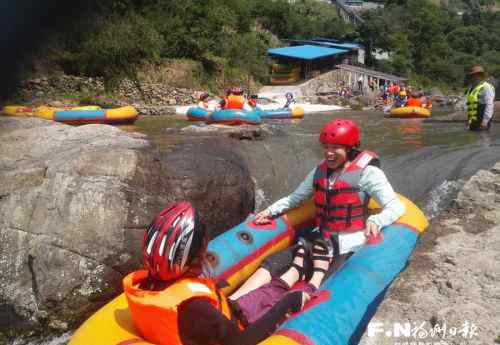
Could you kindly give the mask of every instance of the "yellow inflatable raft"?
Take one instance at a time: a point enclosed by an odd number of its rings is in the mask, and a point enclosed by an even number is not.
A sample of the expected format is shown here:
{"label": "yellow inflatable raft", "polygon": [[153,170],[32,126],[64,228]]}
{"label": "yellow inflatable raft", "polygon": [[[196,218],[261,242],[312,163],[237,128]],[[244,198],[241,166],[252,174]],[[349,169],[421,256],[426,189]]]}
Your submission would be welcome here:
{"label": "yellow inflatable raft", "polygon": [[46,119],[52,120],[53,116],[56,111],[69,110],[69,109],[76,110],[96,110],[101,108],[98,106],[86,106],[68,107],[56,108],[58,107],[41,106],[33,108],[32,107],[16,105],[10,105],[2,108],[2,112],[6,115],[13,116],[34,116]]}
{"label": "yellow inflatable raft", "polygon": [[[383,229],[384,240],[380,243],[363,247],[350,258],[339,271],[322,284],[322,294],[317,303],[287,321],[275,333],[260,344],[276,345],[320,344],[324,345],[339,344],[347,344],[349,340],[360,337],[388,286],[405,266],[419,236],[428,226],[427,220],[419,208],[406,198],[398,196],[406,207],[406,212],[397,222]],[[312,229],[315,212],[315,207],[312,200],[274,220],[271,225],[257,225],[251,220],[247,220],[211,241],[208,248],[215,276],[230,284],[223,292],[227,295],[242,283],[254,272],[265,257],[290,245],[296,236]],[[125,296],[121,294],[99,310],[84,323],[74,334],[68,345],[152,345],[139,335],[134,327]],[[375,213],[380,210],[372,199],[369,205],[370,210]],[[322,327],[314,327],[313,319],[317,320]],[[354,289],[356,285],[363,288]]]}
{"label": "yellow inflatable raft", "polygon": [[15,105],[9,105],[11,106],[6,106],[2,108],[2,112],[6,115],[15,116],[32,116],[33,114],[33,108],[25,106]]}
{"label": "yellow inflatable raft", "polygon": [[390,113],[390,117],[395,118],[426,118],[431,116],[431,112],[429,109],[421,107],[414,106],[410,106],[408,107],[403,107],[395,108],[391,109]]}

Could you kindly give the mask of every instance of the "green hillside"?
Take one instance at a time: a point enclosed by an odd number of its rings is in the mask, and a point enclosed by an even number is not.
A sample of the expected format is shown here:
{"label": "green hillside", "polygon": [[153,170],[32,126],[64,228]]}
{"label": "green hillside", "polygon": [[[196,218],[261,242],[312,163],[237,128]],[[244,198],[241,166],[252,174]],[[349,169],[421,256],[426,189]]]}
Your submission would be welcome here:
{"label": "green hillside", "polygon": [[464,80],[464,71],[474,64],[482,64],[495,77],[500,78],[500,12],[496,12],[474,5],[471,0],[461,15],[444,6],[438,6],[427,0],[387,0],[385,8],[366,12],[362,15],[366,22],[359,28],[360,39],[365,45],[369,51],[373,49],[381,49],[390,52],[391,57],[388,62],[379,62],[367,59],[374,67],[409,76],[416,81],[424,85],[432,85],[439,84],[457,88],[462,87]]}
{"label": "green hillside", "polygon": [[87,10],[63,30],[55,31],[38,54],[52,63],[62,67],[66,73],[105,77],[106,85],[111,87],[122,78],[136,79],[139,66],[146,62],[150,64],[168,59],[187,59],[199,62],[202,66],[197,79],[205,87],[220,88],[235,81],[252,79],[264,81],[268,73],[269,62],[266,56],[267,48],[281,43],[275,38],[307,38],[318,36],[342,38],[354,30],[339,18],[334,7],[327,3],[310,0],[295,2],[284,0],[210,0],[206,1],[192,0],[177,1],[173,0],[115,0],[103,1],[93,0]]}

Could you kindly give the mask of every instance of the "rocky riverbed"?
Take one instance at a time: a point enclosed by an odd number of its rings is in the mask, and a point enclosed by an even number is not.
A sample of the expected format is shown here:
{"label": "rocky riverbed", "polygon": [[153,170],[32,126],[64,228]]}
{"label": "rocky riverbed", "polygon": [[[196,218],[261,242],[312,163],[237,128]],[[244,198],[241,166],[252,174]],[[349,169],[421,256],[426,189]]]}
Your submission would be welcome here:
{"label": "rocky riverbed", "polygon": [[[360,344],[365,345],[426,344],[459,345],[500,344],[500,264],[500,162],[492,168],[478,171],[469,181],[463,181],[463,186],[451,206],[432,221],[430,226],[420,239],[407,268],[393,283],[373,319]],[[411,327],[411,333],[404,333],[405,324]]]}

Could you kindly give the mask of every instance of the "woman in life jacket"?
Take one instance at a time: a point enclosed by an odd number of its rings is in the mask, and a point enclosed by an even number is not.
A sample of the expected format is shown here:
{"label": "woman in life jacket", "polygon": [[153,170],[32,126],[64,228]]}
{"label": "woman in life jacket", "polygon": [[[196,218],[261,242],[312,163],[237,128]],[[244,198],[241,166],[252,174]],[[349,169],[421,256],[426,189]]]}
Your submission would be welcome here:
{"label": "woman in life jacket", "polygon": [[223,101],[224,101],[222,107],[224,109],[232,109],[239,110],[244,108],[245,104],[245,98],[243,94],[244,93],[242,88],[240,87],[231,87],[233,88],[229,89],[229,94],[227,94]]}
{"label": "woman in life jacket", "polygon": [[[205,259],[208,241],[204,226],[199,216],[190,203],[184,201],[171,204],[159,213],[144,234],[142,249],[145,269],[133,272],[123,279],[124,290],[135,327],[143,338],[152,343],[162,345],[210,345],[215,344],[226,345],[257,344],[274,332],[280,322],[284,321],[289,313],[300,311],[311,294],[318,288],[333,257],[332,245],[327,241],[317,241],[312,250],[305,240],[300,240],[294,248],[294,258],[288,270],[278,278],[247,294],[238,298],[226,298],[217,287],[213,279],[206,277],[208,272]],[[290,287],[305,276],[305,266],[308,259],[313,260],[314,268],[312,277],[302,290],[290,291]],[[310,257],[311,252],[316,254]]]}
{"label": "woman in life jacket", "polygon": [[[378,156],[373,152],[359,150],[360,140],[359,128],[355,122],[347,119],[334,119],[323,127],[319,136],[319,141],[322,146],[324,158],[317,166],[313,168],[296,190],[289,195],[277,201],[264,210],[256,214],[255,223],[266,224],[274,217],[313,198],[316,206],[316,227],[307,238],[330,238],[334,244],[335,254],[332,269],[328,274],[339,268],[350,255],[367,243],[371,243],[381,240],[380,229],[391,224],[405,212],[404,204],[400,201],[379,165]],[[293,257],[291,250],[285,250],[265,259],[259,268],[232,296],[239,296],[266,283],[279,274],[288,266]],[[369,215],[367,204],[370,197],[374,198],[382,208],[381,212],[375,215]]]}

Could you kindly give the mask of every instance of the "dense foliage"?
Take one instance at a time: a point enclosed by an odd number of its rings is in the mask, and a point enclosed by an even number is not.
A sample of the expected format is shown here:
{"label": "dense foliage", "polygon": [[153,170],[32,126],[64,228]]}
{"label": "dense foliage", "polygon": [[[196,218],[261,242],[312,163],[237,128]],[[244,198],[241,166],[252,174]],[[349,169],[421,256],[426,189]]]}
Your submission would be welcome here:
{"label": "dense foliage", "polygon": [[[464,70],[474,64],[483,64],[491,74],[500,79],[500,12],[488,11],[486,6],[499,5],[499,0],[387,0],[383,9],[368,11],[363,14],[364,24],[357,28],[344,23],[337,15],[335,7],[328,2],[313,0],[116,0],[87,0],[63,7],[55,7],[56,1],[52,0],[46,11],[12,7],[9,16],[13,18],[15,13],[30,13],[33,30],[24,24],[13,37],[20,40],[18,45],[8,44],[11,61],[6,70],[18,59],[18,52],[25,50],[30,35],[36,39],[30,50],[60,66],[68,73],[104,77],[109,86],[123,78],[138,79],[138,66],[150,66],[172,59],[188,59],[196,62],[195,78],[199,87],[221,88],[229,84],[254,80],[265,81],[269,70],[269,61],[266,57],[266,49],[283,44],[288,39],[307,39],[320,36],[341,39],[358,40],[368,48],[367,62],[375,68],[409,76],[423,86],[439,84],[457,88],[463,84]],[[375,60],[370,52],[377,50],[386,51],[391,55],[388,61]],[[42,35],[36,33],[47,30],[51,32],[49,41],[41,39]],[[46,17],[35,19],[36,13],[44,12]],[[14,4],[28,4],[26,0]]]}
{"label": "dense foliage", "polygon": [[82,17],[62,34],[57,35],[58,49],[49,56],[69,72],[104,76],[108,83],[127,77],[136,79],[136,66],[145,60],[180,59],[191,59],[202,62],[207,80],[217,78],[225,80],[252,78],[263,80],[267,75],[269,62],[266,56],[266,49],[280,42],[275,38],[308,38],[316,36],[341,37],[353,30],[338,17],[334,8],[327,3],[310,0],[297,1],[277,0],[182,0],[115,0],[101,1],[95,0],[87,9],[88,15]]}
{"label": "dense foliage", "polygon": [[464,80],[464,71],[474,64],[483,64],[490,73],[500,79],[500,12],[487,11],[478,1],[469,0],[463,3],[465,12],[459,14],[448,7],[438,6],[426,0],[395,0],[386,2],[385,8],[364,13],[365,23],[359,28],[360,38],[365,44],[369,50],[379,49],[389,51],[391,57],[389,63],[384,65],[371,59],[370,63],[380,68],[384,67],[392,72],[409,75],[425,86],[437,83],[454,87],[460,87]]}

